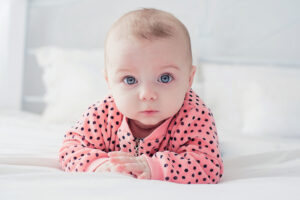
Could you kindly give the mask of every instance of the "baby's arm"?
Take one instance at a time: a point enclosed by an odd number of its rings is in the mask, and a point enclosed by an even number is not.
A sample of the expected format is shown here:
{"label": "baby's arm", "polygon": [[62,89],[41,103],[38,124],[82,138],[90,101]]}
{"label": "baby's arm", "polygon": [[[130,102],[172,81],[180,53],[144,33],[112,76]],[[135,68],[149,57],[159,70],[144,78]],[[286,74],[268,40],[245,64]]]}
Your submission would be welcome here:
{"label": "baby's arm", "polygon": [[[114,132],[115,130],[108,126],[108,119],[107,115],[112,116],[114,111],[110,110],[110,109],[107,103],[110,98],[106,98],[103,103],[96,103],[89,107],[88,111],[84,113],[82,117],[72,129],[66,133],[62,146],[59,151],[59,160],[62,168],[66,171],[70,171],[83,172],[88,171],[92,172],[96,170],[99,166],[105,162],[108,158],[107,152],[112,151],[109,148],[110,140],[112,140],[110,132]],[[115,120],[119,120],[117,115],[115,115]]]}
{"label": "baby's arm", "polygon": [[167,151],[157,152],[151,157],[147,156],[146,158],[151,169],[152,179],[170,181],[172,182],[194,184],[207,183],[217,183],[219,182],[223,172],[223,162],[220,156],[220,152],[218,148],[218,139],[214,120],[208,108],[204,107],[200,110],[198,109],[189,111],[188,116],[183,119],[180,123],[185,124],[184,128],[175,132],[170,142],[171,147]]}

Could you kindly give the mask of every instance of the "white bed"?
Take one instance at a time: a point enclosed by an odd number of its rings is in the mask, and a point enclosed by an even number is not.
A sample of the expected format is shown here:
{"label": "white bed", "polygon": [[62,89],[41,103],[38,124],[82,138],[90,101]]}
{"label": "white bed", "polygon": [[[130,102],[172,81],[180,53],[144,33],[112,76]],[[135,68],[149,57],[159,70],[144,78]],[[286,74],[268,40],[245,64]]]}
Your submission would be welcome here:
{"label": "white bed", "polygon": [[198,72],[202,77],[195,81],[193,87],[214,113],[224,165],[224,175],[220,183],[216,185],[188,185],[150,180],[140,180],[113,173],[66,173],[59,169],[58,156],[58,151],[66,131],[96,99],[100,99],[107,94],[106,86],[101,74],[102,49],[87,50],[69,49],[58,47],[43,47],[33,50],[32,54],[36,56],[38,65],[43,69],[43,82],[46,88],[44,99],[46,106],[41,115],[23,111],[0,111],[0,199],[80,199],[84,198],[95,199],[161,199],[166,198],[171,199],[194,198],[217,199],[284,199],[300,199],[300,130],[297,121],[300,115],[300,95],[293,91],[300,91],[300,69],[264,66],[226,65],[203,63],[198,68]]}
{"label": "white bed", "polygon": [[0,199],[99,199],[195,199],[256,199],[300,199],[300,193],[300,139],[287,140],[267,137],[253,137],[234,134],[224,136],[220,135],[220,142],[224,163],[224,175],[221,182],[216,185],[189,185],[153,180],[140,180],[119,174],[109,173],[66,173],[59,169],[58,157],[57,153],[68,125],[51,125],[44,123],[39,115],[26,112],[0,112]]}

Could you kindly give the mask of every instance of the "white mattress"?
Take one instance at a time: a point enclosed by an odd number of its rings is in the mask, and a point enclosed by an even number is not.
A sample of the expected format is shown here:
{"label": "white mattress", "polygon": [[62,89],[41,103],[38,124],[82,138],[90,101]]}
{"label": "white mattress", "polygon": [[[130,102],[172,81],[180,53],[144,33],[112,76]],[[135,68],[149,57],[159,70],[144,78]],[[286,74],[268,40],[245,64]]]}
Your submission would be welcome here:
{"label": "white mattress", "polygon": [[231,133],[219,134],[220,146],[223,155],[224,165],[224,175],[220,183],[216,185],[189,185],[153,180],[141,180],[115,173],[66,173],[59,169],[58,156],[58,149],[62,143],[63,137],[69,125],[50,125],[42,122],[40,116],[24,112],[0,112],[0,199],[73,199],[145,199],[231,199],[300,199],[300,139],[288,139],[259,137],[248,137]]}

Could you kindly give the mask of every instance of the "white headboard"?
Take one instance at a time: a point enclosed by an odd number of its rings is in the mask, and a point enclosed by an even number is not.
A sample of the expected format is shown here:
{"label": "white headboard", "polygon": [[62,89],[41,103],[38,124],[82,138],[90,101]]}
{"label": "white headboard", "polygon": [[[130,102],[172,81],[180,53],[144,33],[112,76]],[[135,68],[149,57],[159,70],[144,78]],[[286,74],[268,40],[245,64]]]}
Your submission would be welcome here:
{"label": "white headboard", "polygon": [[300,2],[296,0],[287,1],[283,0],[276,1],[264,0],[258,2],[249,0],[243,1],[229,0],[225,1],[207,0],[193,0],[182,2],[182,0],[167,0],[163,1],[149,0],[142,1],[138,0],[126,0],[126,2],[119,0],[106,1],[102,0],[87,0],[83,1],[77,0],[28,0],[27,21],[23,94],[22,101],[22,109],[40,114],[46,106],[42,98],[45,93],[45,88],[42,81],[42,69],[37,66],[36,58],[30,52],[34,49],[48,45],[66,48],[83,49],[101,48],[107,31],[112,23],[127,11],[143,7],[153,7],[171,12],[185,24],[190,32],[193,50],[196,62],[211,62],[232,64],[275,65],[285,67],[299,67],[300,59],[298,55],[300,51],[300,40],[298,36],[300,32],[299,13]]}
{"label": "white headboard", "polygon": [[23,109],[41,114],[45,106],[42,97],[45,92],[45,88],[42,82],[42,69],[38,67],[36,59],[30,52],[37,48],[50,45],[65,48],[81,49],[86,50],[103,47],[105,35],[112,23],[125,13],[132,10],[144,7],[152,7],[165,10],[171,12],[183,22],[189,30],[192,39],[196,37],[200,21],[197,19],[205,19],[206,12],[204,12],[208,1],[198,1],[194,0],[183,3],[179,0],[155,1],[156,0],[144,1],[134,0],[120,1],[114,0],[110,1],[88,0],[83,1],[73,0],[52,1],[42,0],[33,0],[28,2],[28,13],[26,47],[26,56],[24,84]]}

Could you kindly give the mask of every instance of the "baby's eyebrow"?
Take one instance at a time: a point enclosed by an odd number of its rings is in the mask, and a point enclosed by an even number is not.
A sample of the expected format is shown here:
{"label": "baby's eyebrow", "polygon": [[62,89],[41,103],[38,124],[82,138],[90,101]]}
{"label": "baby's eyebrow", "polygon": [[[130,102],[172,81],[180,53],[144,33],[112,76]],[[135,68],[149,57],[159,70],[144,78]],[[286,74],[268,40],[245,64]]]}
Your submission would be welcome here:
{"label": "baby's eyebrow", "polygon": [[126,72],[130,72],[135,71],[135,69],[125,68],[120,68],[115,72],[116,74],[119,73]]}
{"label": "baby's eyebrow", "polygon": [[[179,71],[180,71],[180,68],[178,66],[174,65],[165,65],[158,68],[161,69],[172,68]],[[129,72],[131,72],[135,70],[133,69],[125,68],[121,68],[117,70],[116,73]]]}
{"label": "baby's eyebrow", "polygon": [[180,68],[178,66],[174,65],[166,65],[159,68],[163,69],[168,68],[172,68],[177,70],[180,71]]}
{"label": "baby's eyebrow", "polygon": [[126,69],[119,69],[115,72],[117,73],[122,72],[130,72],[132,70]]}

